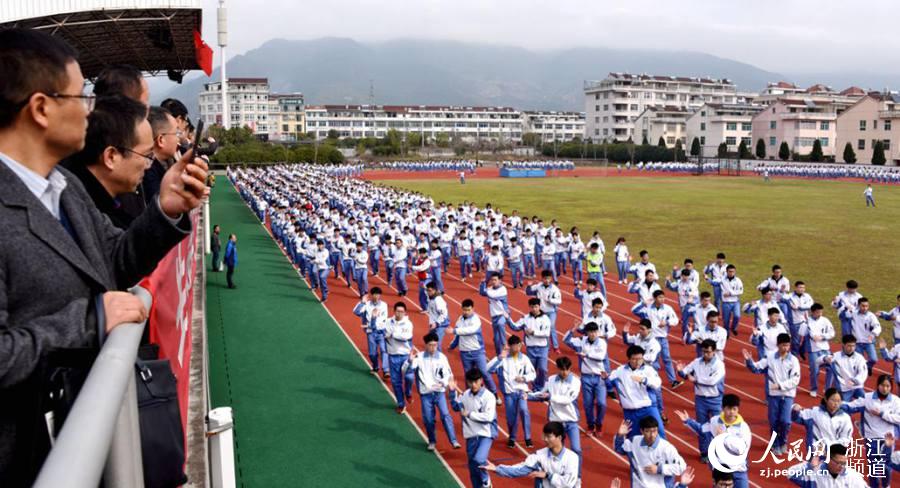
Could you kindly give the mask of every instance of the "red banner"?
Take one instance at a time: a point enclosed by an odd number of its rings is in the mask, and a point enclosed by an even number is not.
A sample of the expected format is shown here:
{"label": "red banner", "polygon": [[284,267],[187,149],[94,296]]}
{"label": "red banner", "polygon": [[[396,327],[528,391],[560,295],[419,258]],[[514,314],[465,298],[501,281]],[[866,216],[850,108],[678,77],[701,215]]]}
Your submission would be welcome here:
{"label": "red banner", "polygon": [[167,358],[177,379],[179,403],[183,428],[187,434],[188,391],[190,382],[191,330],[193,314],[193,289],[196,277],[196,251],[199,219],[200,211],[195,211],[192,216],[192,233],[178,244],[159,264],[156,269],[142,284],[153,295],[153,304],[149,319],[150,341],[159,345],[160,358]]}

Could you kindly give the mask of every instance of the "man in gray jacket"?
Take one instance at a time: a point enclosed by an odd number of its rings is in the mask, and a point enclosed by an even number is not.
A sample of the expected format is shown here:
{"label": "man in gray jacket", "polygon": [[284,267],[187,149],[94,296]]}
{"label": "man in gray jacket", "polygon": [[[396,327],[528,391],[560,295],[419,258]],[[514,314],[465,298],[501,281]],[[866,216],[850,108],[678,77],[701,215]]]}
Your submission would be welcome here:
{"label": "man in gray jacket", "polygon": [[205,184],[207,164],[189,154],[176,163],[165,175],[158,198],[125,231],[118,229],[95,207],[81,183],[57,163],[84,147],[87,121],[94,99],[83,93],[84,82],[75,51],[61,39],[34,30],[12,29],[0,31],[0,138],[0,219],[5,229],[0,235],[0,486],[30,486],[49,448],[50,435],[44,415],[64,416],[65,410],[49,400],[49,391],[60,391],[56,381],[65,380],[66,404],[71,402],[100,343],[100,336],[123,323],[144,321],[148,313],[137,298],[123,291],[151,272],[169,250],[191,232],[189,214],[208,193]]}

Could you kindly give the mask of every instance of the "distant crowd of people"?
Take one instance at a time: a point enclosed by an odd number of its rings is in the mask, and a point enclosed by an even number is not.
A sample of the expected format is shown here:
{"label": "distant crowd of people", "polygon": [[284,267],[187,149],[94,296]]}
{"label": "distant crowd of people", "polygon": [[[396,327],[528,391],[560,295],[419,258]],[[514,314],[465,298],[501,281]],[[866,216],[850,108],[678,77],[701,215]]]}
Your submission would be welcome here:
{"label": "distant crowd of people", "polygon": [[900,168],[889,168],[867,165],[829,164],[815,165],[802,164],[770,163],[757,163],[753,169],[758,175],[763,176],[767,174],[771,176],[786,176],[798,178],[823,179],[831,179],[854,178],[863,179],[867,182],[887,184],[900,184]]}
{"label": "distant crowd of people", "polygon": [[474,173],[478,165],[477,161],[469,160],[438,160],[436,161],[395,161],[373,162],[368,164],[366,168],[381,169],[386,169],[396,171],[421,172],[442,171],[449,171]]}
{"label": "distant crowd of people", "polygon": [[575,170],[575,163],[571,161],[567,160],[562,161],[558,160],[540,160],[536,161],[503,161],[498,164],[499,168],[516,169],[534,169],[550,171],[571,170]]}

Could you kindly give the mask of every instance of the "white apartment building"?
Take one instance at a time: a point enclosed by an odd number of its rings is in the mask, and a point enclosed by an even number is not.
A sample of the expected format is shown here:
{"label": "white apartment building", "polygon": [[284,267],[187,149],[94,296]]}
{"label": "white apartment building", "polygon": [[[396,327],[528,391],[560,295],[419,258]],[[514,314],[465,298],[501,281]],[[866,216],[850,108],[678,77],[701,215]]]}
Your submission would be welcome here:
{"label": "white apartment building", "polygon": [[597,81],[586,81],[584,85],[586,124],[586,137],[593,140],[612,140],[625,141],[630,137],[638,143],[641,139],[635,136],[635,120],[648,107],[664,107],[668,106],[684,108],[693,112],[707,102],[728,104],[743,103],[743,99],[738,96],[735,85],[728,79],[697,78],[620,73],[610,73],[605,80]]}
{"label": "white apartment building", "polygon": [[824,84],[815,84],[805,89],[784,81],[769,83],[766,89],[761,92],[754,100],[754,104],[771,105],[781,100],[808,101],[833,105],[837,115],[866,95],[866,91],[853,85],[839,92]]}
{"label": "white apartment building", "polygon": [[[900,165],[900,127],[894,130],[894,126],[900,126],[900,95],[893,93],[885,93],[873,92],[862,98],[855,104],[843,111],[837,118],[836,153],[836,160],[843,162],[843,152],[847,143],[851,144],[859,163],[871,163],[873,147],[876,141],[883,141],[885,156],[887,164]],[[898,137],[893,137],[894,132],[898,132]]]}
{"label": "white apartment building", "polygon": [[[228,78],[228,90],[229,106],[228,110],[231,127],[249,127],[259,138],[268,139],[270,130],[270,111],[269,100],[270,90],[267,78]],[[213,82],[204,84],[204,90],[199,94],[200,116],[207,125],[216,124],[223,125],[222,116],[222,103],[221,82]]]}
{"label": "white apartment building", "polygon": [[686,123],[686,148],[692,147],[694,139],[697,138],[703,150],[703,156],[712,156],[716,154],[717,149],[722,143],[726,144],[729,152],[737,152],[739,144],[743,141],[751,152],[755,150],[755,143],[752,137],[752,118],[766,107],[760,105],[744,104],[729,104],[707,103],[691,114]]}
{"label": "white apartment building", "polygon": [[777,157],[781,142],[787,142],[792,152],[805,156],[811,152],[816,139],[820,141],[824,156],[835,156],[837,111],[835,104],[824,101],[798,100],[792,97],[778,100],[754,116],[752,123],[752,141],[763,139],[766,145],[766,153],[769,158]]}
{"label": "white apartment building", "polygon": [[691,114],[687,108],[671,106],[662,107],[648,106],[637,118],[634,123],[635,127],[634,143],[641,143],[646,139],[648,144],[656,145],[661,137],[668,148],[673,148],[677,141],[681,140],[683,148],[686,142],[686,122]]}
{"label": "white apartment building", "polygon": [[524,116],[524,133],[532,133],[537,134],[542,142],[551,142],[555,141],[562,142],[572,141],[576,138],[584,138],[585,124],[585,114],[578,112],[534,111],[525,111]]}
{"label": "white apartment building", "polygon": [[412,105],[318,105],[306,107],[306,117],[307,131],[319,139],[326,138],[330,130],[336,130],[340,138],[384,137],[392,128],[402,134],[417,133],[424,135],[429,140],[435,140],[441,133],[453,140],[457,139],[471,142],[520,143],[524,129],[523,112],[507,107],[467,107]]}

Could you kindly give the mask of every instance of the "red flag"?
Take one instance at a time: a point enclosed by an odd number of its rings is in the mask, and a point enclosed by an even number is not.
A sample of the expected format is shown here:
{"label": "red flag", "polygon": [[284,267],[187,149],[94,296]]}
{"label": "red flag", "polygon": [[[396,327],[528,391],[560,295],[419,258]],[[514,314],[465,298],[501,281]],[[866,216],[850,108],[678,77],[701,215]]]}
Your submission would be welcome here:
{"label": "red flag", "polygon": [[207,76],[211,76],[212,73],[213,51],[202,39],[199,30],[194,30],[194,36],[195,52],[196,60],[200,68],[205,72]]}

